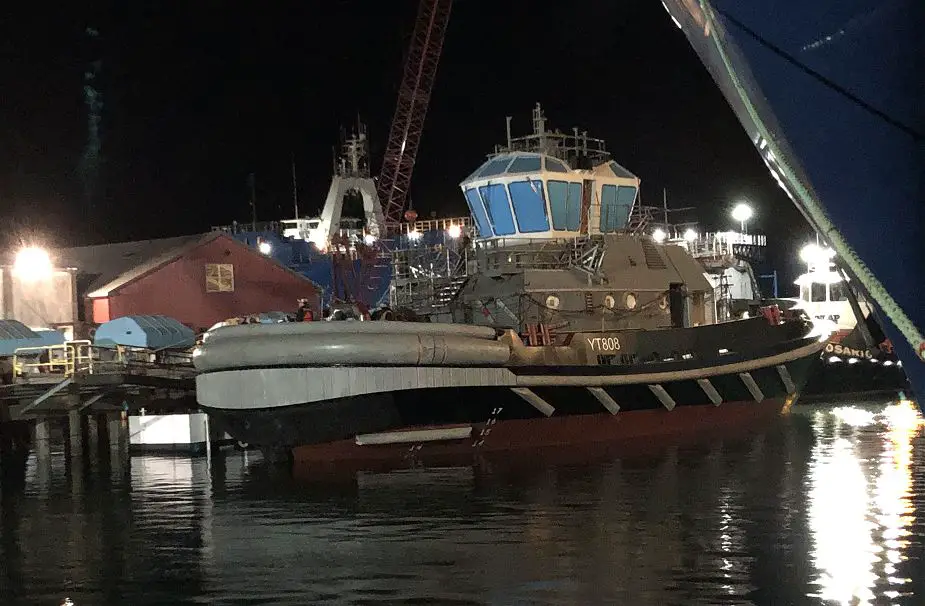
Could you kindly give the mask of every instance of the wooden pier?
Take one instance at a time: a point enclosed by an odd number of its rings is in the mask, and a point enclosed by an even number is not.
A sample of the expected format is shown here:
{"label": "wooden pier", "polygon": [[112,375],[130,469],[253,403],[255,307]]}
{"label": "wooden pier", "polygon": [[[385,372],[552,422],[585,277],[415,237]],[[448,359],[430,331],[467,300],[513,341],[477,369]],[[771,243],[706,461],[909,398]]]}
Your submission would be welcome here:
{"label": "wooden pier", "polygon": [[7,372],[0,388],[0,453],[10,453],[33,447],[39,456],[46,455],[50,450],[51,423],[67,419],[67,449],[73,456],[83,453],[86,446],[96,448],[105,444],[112,449],[127,451],[128,443],[127,416],[143,409],[162,414],[194,412],[198,407],[195,396],[195,372],[190,355],[120,347],[98,347],[86,340],[59,345],[18,350],[12,360],[12,372]]}

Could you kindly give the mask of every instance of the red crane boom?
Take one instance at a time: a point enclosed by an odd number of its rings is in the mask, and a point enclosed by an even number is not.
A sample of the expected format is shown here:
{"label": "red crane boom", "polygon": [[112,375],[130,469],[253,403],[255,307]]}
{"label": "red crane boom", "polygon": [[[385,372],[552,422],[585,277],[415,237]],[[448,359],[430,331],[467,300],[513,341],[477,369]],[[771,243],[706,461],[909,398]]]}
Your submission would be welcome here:
{"label": "red crane boom", "polygon": [[421,0],[406,62],[397,104],[377,185],[377,193],[383,209],[387,228],[392,228],[401,222],[426,115],[452,6],[452,0]]}

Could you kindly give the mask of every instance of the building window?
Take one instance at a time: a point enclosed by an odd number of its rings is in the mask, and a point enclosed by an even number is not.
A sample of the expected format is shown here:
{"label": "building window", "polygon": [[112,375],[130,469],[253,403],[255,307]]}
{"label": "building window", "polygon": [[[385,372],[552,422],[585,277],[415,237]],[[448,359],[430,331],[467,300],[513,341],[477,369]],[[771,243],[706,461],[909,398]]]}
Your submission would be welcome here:
{"label": "building window", "polygon": [[234,268],[232,264],[205,264],[206,284],[206,292],[234,292]]}

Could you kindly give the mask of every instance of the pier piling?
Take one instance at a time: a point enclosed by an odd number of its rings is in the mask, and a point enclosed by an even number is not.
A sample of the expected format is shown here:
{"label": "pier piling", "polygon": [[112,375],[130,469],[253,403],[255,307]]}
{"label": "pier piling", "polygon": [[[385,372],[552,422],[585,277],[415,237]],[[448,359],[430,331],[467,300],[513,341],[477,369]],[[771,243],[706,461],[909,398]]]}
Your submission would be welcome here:
{"label": "pier piling", "polygon": [[121,413],[111,413],[106,416],[109,451],[111,460],[116,461],[122,460],[128,457],[129,453],[129,440],[128,425],[127,421],[123,420]]}
{"label": "pier piling", "polygon": [[67,445],[69,450],[68,454],[70,458],[75,459],[83,456],[83,431],[80,410],[73,408],[67,412],[68,424],[68,440]]}
{"label": "pier piling", "polygon": [[34,424],[33,431],[33,448],[39,460],[47,460],[51,455],[51,421],[47,418],[42,419],[37,419]]}

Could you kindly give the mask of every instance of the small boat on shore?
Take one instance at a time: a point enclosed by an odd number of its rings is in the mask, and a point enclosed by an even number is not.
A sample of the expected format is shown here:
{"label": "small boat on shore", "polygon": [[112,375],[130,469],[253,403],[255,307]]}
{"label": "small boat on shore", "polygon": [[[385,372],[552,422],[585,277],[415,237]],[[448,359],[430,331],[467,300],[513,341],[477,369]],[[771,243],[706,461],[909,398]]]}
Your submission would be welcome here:
{"label": "small boat on shore", "polygon": [[[590,443],[645,438],[759,421],[777,414],[796,399],[827,338],[806,316],[783,318],[775,306],[764,307],[757,317],[717,321],[712,287],[698,261],[685,248],[655,241],[636,206],[640,179],[611,159],[602,140],[547,131],[540,107],[536,107],[533,135],[509,140],[460,184],[472,214],[473,236],[435,244],[409,231],[396,239],[392,252],[395,276],[413,276],[392,289],[416,294],[414,313],[424,321],[333,321],[227,326],[208,332],[195,354],[198,402],[230,435],[273,456],[307,461],[402,456],[411,451],[439,454]],[[436,275],[426,256],[447,246],[466,247],[464,275]]]}

